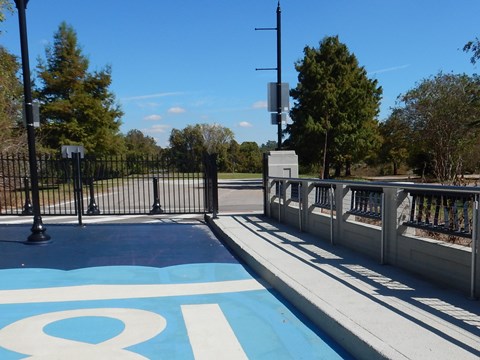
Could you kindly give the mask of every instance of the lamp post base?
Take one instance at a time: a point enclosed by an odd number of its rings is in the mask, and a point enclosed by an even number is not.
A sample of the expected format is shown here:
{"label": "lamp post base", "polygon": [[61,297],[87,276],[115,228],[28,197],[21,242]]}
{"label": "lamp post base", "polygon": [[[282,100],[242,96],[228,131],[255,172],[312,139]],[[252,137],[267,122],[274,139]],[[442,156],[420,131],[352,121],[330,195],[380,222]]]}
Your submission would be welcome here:
{"label": "lamp post base", "polygon": [[27,239],[26,244],[31,245],[43,245],[47,244],[51,242],[51,237],[47,234],[46,233],[46,229],[43,224],[41,218],[35,218],[34,223],[31,229],[31,234]]}

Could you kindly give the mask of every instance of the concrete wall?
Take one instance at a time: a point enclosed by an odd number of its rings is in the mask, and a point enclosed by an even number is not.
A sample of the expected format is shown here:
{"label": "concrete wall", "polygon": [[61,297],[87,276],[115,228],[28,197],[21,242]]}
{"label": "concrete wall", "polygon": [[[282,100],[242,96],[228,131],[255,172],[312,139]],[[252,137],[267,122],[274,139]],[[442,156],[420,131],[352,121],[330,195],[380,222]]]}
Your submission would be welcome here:
{"label": "concrete wall", "polygon": [[[335,182],[335,209],[333,220],[329,209],[320,209],[314,205],[315,180],[275,178],[270,177],[267,188],[267,215],[277,220],[318,236],[321,240],[344,246],[375,259],[380,262],[400,267],[437,283],[458,289],[472,296],[480,297],[480,265],[476,266],[475,276],[472,283],[472,268],[473,260],[471,247],[452,244],[437,240],[415,236],[415,231],[403,225],[409,213],[409,198],[405,186],[386,184],[383,189],[383,204],[382,219],[368,223],[357,221],[362,218],[348,214],[350,203],[350,194],[349,187],[366,183],[342,182]],[[301,183],[301,201],[289,198],[291,183]],[[283,183],[282,188],[286,190],[281,194],[275,194],[275,181]],[[478,251],[474,260],[478,263]]]}

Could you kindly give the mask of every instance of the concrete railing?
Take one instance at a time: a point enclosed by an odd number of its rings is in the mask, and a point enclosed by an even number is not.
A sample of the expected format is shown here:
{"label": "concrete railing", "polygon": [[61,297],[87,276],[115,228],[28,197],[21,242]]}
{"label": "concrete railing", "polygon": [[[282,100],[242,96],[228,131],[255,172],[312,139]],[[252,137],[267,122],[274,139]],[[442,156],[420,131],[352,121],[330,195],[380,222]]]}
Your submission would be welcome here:
{"label": "concrete railing", "polygon": [[[480,271],[477,265],[478,253],[478,235],[479,223],[478,208],[480,192],[480,187],[460,187],[403,183],[380,183],[345,181],[268,177],[265,184],[265,209],[266,215],[287,224],[297,227],[301,230],[318,236],[322,240],[343,246],[376,259],[381,263],[401,267],[432,281],[455,288],[470,294],[472,298],[480,297]],[[452,239],[460,240],[463,245],[452,243]]]}

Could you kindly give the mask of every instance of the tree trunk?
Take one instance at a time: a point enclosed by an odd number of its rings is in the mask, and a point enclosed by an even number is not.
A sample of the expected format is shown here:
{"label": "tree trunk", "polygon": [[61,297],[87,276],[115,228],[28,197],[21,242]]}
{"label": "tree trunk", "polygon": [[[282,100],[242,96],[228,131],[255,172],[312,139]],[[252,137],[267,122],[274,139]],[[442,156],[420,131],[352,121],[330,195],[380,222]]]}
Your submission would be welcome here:
{"label": "tree trunk", "polygon": [[393,175],[398,175],[398,166],[396,161],[393,161]]}
{"label": "tree trunk", "polygon": [[351,175],[351,160],[346,160],[346,164],[345,175],[346,177],[350,177]]}
{"label": "tree trunk", "polygon": [[329,177],[329,163],[327,155],[328,135],[328,129],[325,133],[324,145],[323,164],[323,168],[322,179],[328,179]]}
{"label": "tree trunk", "polygon": [[341,165],[337,164],[335,166],[335,172],[334,177],[337,178],[341,176]]}
{"label": "tree trunk", "polygon": [[323,171],[322,175],[322,179],[328,179],[329,177],[330,168],[330,164],[329,160],[325,158],[324,161]]}

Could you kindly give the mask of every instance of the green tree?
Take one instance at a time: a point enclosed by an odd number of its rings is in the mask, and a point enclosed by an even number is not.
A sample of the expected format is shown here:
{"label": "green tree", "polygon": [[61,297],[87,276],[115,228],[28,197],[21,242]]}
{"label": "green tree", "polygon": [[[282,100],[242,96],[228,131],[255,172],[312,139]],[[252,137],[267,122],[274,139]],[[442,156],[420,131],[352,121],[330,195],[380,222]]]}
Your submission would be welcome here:
{"label": "green tree", "polygon": [[205,151],[209,154],[217,154],[217,164],[219,171],[226,171],[229,167],[229,160],[228,151],[230,143],[234,138],[234,134],[229,128],[222,126],[218,124],[200,124],[196,126],[198,126],[202,135]]}
{"label": "green tree", "polygon": [[[5,13],[8,12],[12,12],[13,10],[12,2],[9,0],[0,0],[0,22],[1,24],[4,20],[5,22]],[[1,30],[0,33],[1,35]]]}
{"label": "green tree", "polygon": [[144,156],[153,157],[159,155],[161,151],[161,147],[157,145],[155,140],[153,137],[144,135],[141,131],[136,129],[131,129],[125,136],[125,144],[126,148],[127,156],[132,157],[140,157]]}
{"label": "green tree", "polygon": [[411,136],[412,136],[410,127],[403,115],[401,109],[394,109],[387,120],[379,124],[379,130],[383,140],[382,143],[378,158],[383,163],[388,163],[392,165],[392,169],[393,175],[397,175],[399,167],[407,161],[409,154]]}
{"label": "green tree", "polygon": [[240,146],[239,150],[240,160],[238,166],[239,172],[248,173],[258,173],[262,171],[262,154],[258,145],[256,142],[243,142]]}
{"label": "green tree", "polygon": [[203,153],[213,154],[217,154],[218,171],[226,171],[230,166],[228,152],[231,141],[234,140],[234,134],[230,129],[216,124],[197,124],[188,126],[182,130],[173,129],[169,138],[171,148],[170,152],[176,162],[178,167],[184,171],[193,168],[198,170],[202,161]]}
{"label": "green tree", "polygon": [[336,37],[325,37],[318,48],[304,47],[304,58],[296,63],[295,67],[298,72],[298,84],[290,93],[295,102],[290,114],[293,123],[287,126],[286,132],[290,135],[285,144],[298,152],[300,162],[304,165],[323,166],[322,177],[328,178],[330,167],[333,163],[337,169],[346,164],[348,174],[352,163],[362,160],[369,155],[371,151],[380,145],[376,118],[378,114],[382,91],[375,80],[370,80],[364,68],[360,66],[354,54],[350,53],[347,47]]}
{"label": "green tree", "polygon": [[46,61],[39,59],[39,64],[37,69],[40,85],[36,90],[36,94],[41,103],[41,122],[40,137],[45,147],[57,151],[61,145],[76,144],[83,144],[88,153],[97,155],[116,154],[124,150],[123,139],[119,131],[121,123],[120,119],[123,114],[116,102],[114,94],[108,89],[111,84],[111,69],[108,65],[101,71],[88,72],[89,61],[83,54],[77,42],[77,35],[73,28],[65,23],[61,23],[54,37],[53,45],[46,47]]}
{"label": "green tree", "polygon": [[233,138],[229,143],[227,152],[228,156],[225,171],[228,172],[234,173],[239,171],[240,164],[241,160],[240,155],[240,146],[237,141],[236,142]]}
{"label": "green tree", "polygon": [[457,175],[461,174],[465,158],[471,157],[471,152],[476,143],[479,134],[480,104],[480,78],[476,75],[471,77],[464,74],[445,74],[441,73],[422,81],[413,89],[402,95],[400,99],[403,103],[402,112],[412,131],[410,141],[412,146],[410,151],[412,163],[421,174],[432,174],[442,183],[455,183]]}
{"label": "green tree", "polygon": [[20,66],[15,56],[11,54],[4,48],[0,45],[0,151],[8,151],[17,152],[26,144],[24,126],[20,126],[22,117],[22,85],[17,76]]}
{"label": "green tree", "polygon": [[275,150],[277,149],[277,142],[272,140],[268,140],[264,145],[263,143],[260,147],[260,150],[262,153]]}
{"label": "green tree", "polygon": [[466,52],[472,52],[470,60],[472,64],[475,64],[479,59],[480,61],[480,39],[476,37],[475,40],[467,42],[464,46],[463,50]]}
{"label": "green tree", "polygon": [[198,125],[194,126],[190,125],[181,130],[177,129],[172,129],[169,139],[170,147],[169,151],[172,161],[176,166],[179,171],[199,171],[202,163],[205,150],[204,142],[202,134]]}

